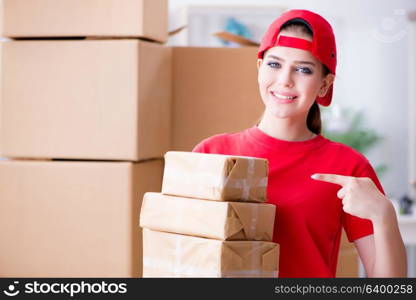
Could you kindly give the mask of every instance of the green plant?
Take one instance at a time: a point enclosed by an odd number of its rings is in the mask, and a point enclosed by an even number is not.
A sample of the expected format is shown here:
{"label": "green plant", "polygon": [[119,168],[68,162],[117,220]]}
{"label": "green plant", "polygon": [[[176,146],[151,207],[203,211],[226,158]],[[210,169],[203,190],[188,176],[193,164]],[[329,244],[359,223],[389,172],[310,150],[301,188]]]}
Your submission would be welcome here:
{"label": "green plant", "polygon": [[[366,127],[364,123],[364,114],[360,111],[354,111],[345,109],[341,109],[341,113],[345,127],[342,130],[330,128],[331,116],[330,108],[326,108],[322,110],[323,114],[327,116],[327,120],[323,122],[323,130],[322,134],[327,138],[331,140],[345,144],[355,149],[364,155],[372,148],[378,144],[383,138],[374,130]],[[374,168],[379,177],[386,172],[388,168],[384,163]]]}

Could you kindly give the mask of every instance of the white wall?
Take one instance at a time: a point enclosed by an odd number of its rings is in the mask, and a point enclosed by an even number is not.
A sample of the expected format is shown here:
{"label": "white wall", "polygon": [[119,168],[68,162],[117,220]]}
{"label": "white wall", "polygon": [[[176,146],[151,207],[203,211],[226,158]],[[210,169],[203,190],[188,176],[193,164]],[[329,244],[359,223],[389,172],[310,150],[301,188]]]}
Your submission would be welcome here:
{"label": "white wall", "polygon": [[373,166],[385,164],[390,168],[380,179],[385,190],[389,197],[394,198],[401,197],[408,189],[408,88],[407,77],[408,55],[408,37],[406,10],[416,10],[416,1],[412,0],[365,0],[334,1],[326,0],[229,0],[225,2],[221,0],[169,0],[170,10],[172,15],[185,5],[279,5],[289,8],[299,8],[312,10],[322,15],[329,20],[333,27],[337,39],[338,55],[337,79],[334,88],[334,103],[347,107],[364,110],[367,117],[367,124],[385,138],[379,145],[371,150],[367,156]]}

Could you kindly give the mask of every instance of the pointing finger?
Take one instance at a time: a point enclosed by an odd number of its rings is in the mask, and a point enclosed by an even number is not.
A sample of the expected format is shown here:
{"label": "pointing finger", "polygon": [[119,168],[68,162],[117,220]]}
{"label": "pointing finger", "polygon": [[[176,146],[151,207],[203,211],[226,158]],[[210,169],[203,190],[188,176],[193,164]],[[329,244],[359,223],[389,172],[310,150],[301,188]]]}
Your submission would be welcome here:
{"label": "pointing finger", "polygon": [[331,183],[337,184],[343,186],[347,184],[350,180],[352,178],[351,176],[347,176],[334,174],[328,174],[316,173],[311,176],[312,179],[318,180]]}

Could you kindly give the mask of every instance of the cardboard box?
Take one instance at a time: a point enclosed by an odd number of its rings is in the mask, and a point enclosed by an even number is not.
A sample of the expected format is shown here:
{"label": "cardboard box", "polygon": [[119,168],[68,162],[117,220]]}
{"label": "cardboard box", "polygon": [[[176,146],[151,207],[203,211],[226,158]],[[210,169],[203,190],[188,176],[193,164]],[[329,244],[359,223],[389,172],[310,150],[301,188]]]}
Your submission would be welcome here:
{"label": "cardboard box", "polygon": [[356,250],[352,248],[350,249],[340,249],[338,260],[336,275],[337,278],[342,278],[346,277],[348,278],[355,277],[359,277],[359,258]]}
{"label": "cardboard box", "polygon": [[346,234],[343,228],[342,232],[340,244],[340,248],[338,258],[336,277],[359,277],[359,257],[356,249],[355,248],[354,243],[349,242]]}
{"label": "cardboard box", "polygon": [[27,37],[82,37],[86,36],[115,37],[141,37],[163,42],[167,40],[168,32],[168,0],[50,0],[3,0],[4,5],[3,24],[3,36],[15,38]]}
{"label": "cardboard box", "polygon": [[276,277],[278,268],[279,249],[279,245],[271,242],[257,241],[223,241],[196,237],[162,232],[143,229],[143,277]]}
{"label": "cardboard box", "polygon": [[142,204],[140,218],[140,226],[154,230],[175,233],[222,240],[256,240],[271,241],[273,236],[275,212],[276,207],[272,204],[258,203],[212,201],[164,195],[160,193],[153,193],[149,192],[145,194]]}
{"label": "cardboard box", "polygon": [[147,191],[160,191],[163,166],[162,160],[153,160],[139,163],[123,162],[26,161],[0,161],[0,239],[1,243],[0,260],[0,277],[140,277],[142,269],[142,249],[141,230],[139,226],[139,211],[143,195]]}
{"label": "cardboard box", "polygon": [[258,122],[264,110],[264,106],[258,89],[256,64],[258,47],[226,48],[202,47],[173,47],[173,79],[172,136],[172,150],[183,151],[191,151],[195,145],[205,138],[219,133],[240,131],[253,126]]}
{"label": "cardboard box", "polygon": [[52,40],[34,41],[23,40],[2,42],[2,95],[1,126],[2,156],[18,158],[59,158],[101,160],[126,160],[135,161],[163,156],[170,144],[171,62],[171,49],[158,44],[136,40]]}
{"label": "cardboard box", "polygon": [[162,193],[172,195],[220,201],[238,201],[265,202],[267,199],[268,161],[265,159],[250,157],[200,153],[190,152],[170,151],[165,154],[165,165],[162,188]]}

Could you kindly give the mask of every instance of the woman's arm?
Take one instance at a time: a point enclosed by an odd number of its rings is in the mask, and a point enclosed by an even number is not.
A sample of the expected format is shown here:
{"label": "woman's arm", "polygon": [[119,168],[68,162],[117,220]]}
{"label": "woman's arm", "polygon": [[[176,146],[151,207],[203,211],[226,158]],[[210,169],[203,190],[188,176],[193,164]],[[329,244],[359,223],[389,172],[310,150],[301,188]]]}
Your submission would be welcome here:
{"label": "woman's arm", "polygon": [[371,277],[374,263],[374,259],[375,257],[374,255],[375,251],[374,234],[371,234],[358,239],[354,241],[355,246],[358,252],[360,258],[365,270],[367,277]]}
{"label": "woman's arm", "polygon": [[392,205],[387,205],[386,210],[384,214],[372,220],[374,232],[373,235],[356,240],[355,244],[364,266],[368,277],[407,277],[407,263],[405,247],[401,237],[397,220],[396,214]]}
{"label": "woman's arm", "polygon": [[398,225],[396,214],[393,206],[381,220],[372,220],[373,224],[374,234],[358,239],[354,242],[368,277],[407,277],[407,263],[405,246],[402,240]]}
{"label": "woman's arm", "polygon": [[393,206],[390,200],[381,193],[371,179],[366,177],[355,177],[330,174],[315,174],[312,178],[318,180],[334,183],[342,186],[337,195],[342,200],[343,208],[345,212],[358,217],[371,220],[373,225],[374,234],[370,237],[360,239],[355,242],[356,246],[367,272],[368,277],[407,277],[407,264],[406,253],[399,229],[396,214]]}

